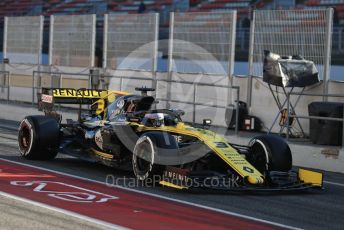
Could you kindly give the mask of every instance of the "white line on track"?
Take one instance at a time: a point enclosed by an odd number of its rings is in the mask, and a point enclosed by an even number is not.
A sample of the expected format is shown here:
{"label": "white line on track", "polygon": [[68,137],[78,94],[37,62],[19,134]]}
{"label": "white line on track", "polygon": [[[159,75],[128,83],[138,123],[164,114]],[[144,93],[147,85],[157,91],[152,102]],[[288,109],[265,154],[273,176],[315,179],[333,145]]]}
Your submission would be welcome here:
{"label": "white line on track", "polygon": [[18,141],[0,141],[0,144],[9,144],[13,145],[16,144],[17,146]]}
{"label": "white line on track", "polygon": [[9,135],[3,134],[1,132],[0,137],[0,138],[14,140],[18,140],[17,136],[13,135]]}
{"label": "white line on track", "polygon": [[[111,187],[114,187],[133,192],[150,196],[179,203],[189,205],[195,207],[202,208],[208,210],[214,211],[220,213],[229,215],[249,220],[257,221],[258,222],[272,225],[278,227],[289,229],[301,229],[295,227],[282,224],[270,221],[257,218],[237,213],[220,209],[211,207],[190,202],[173,198],[166,197],[161,195],[151,193],[142,191],[117,185]],[[37,166],[35,166],[23,163],[10,160],[4,159],[0,157],[0,160],[29,167],[33,168],[47,171],[58,174],[75,178],[92,182],[108,186],[106,183],[99,181],[81,177],[80,176],[72,175],[65,173]]]}
{"label": "white line on track", "polygon": [[328,181],[322,181],[327,184],[339,186],[344,187],[344,184],[334,182]]}
{"label": "white line on track", "polygon": [[63,209],[58,208],[48,205],[38,202],[32,201],[28,199],[20,197],[10,194],[0,191],[0,195],[8,198],[17,200],[26,203],[43,208],[57,212],[71,216],[76,218],[93,223],[106,227],[113,229],[123,230],[127,230],[129,229],[122,226],[113,224],[96,219],[86,216],[73,212]]}

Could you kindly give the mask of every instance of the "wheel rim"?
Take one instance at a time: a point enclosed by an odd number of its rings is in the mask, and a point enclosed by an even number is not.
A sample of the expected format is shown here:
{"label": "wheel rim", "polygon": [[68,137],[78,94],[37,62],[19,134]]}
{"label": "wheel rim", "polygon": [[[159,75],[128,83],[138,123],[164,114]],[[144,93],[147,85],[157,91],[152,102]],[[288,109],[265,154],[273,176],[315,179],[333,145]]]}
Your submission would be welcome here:
{"label": "wheel rim", "polygon": [[31,150],[32,146],[33,134],[31,129],[24,124],[20,131],[19,132],[18,138],[19,146],[20,151],[22,155],[26,155]]}
{"label": "wheel rim", "polygon": [[144,173],[148,171],[150,167],[151,163],[145,159],[144,159],[147,154],[151,154],[150,147],[148,143],[146,142],[144,142],[140,144],[140,148],[139,149],[136,158],[137,156],[137,168],[139,172],[143,172]]}
{"label": "wheel rim", "polygon": [[137,145],[135,147],[133,157],[133,164],[134,172],[137,178],[141,180],[145,180],[149,175],[149,173],[152,169],[152,167],[154,159],[154,151],[149,139],[145,137],[144,138],[143,140],[139,140]]}
{"label": "wheel rim", "polygon": [[267,151],[265,148],[264,144],[257,140],[256,141],[252,146],[251,149],[252,155],[251,153],[251,158],[250,160],[254,167],[260,172],[264,174],[268,169],[268,160]]}

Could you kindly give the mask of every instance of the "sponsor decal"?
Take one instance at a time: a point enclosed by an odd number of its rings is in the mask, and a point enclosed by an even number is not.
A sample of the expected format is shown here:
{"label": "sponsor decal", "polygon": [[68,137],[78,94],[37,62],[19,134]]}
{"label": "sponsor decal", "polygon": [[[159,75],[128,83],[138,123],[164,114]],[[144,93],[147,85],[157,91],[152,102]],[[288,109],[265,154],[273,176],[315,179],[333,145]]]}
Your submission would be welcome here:
{"label": "sponsor decal", "polygon": [[176,185],[186,186],[190,184],[192,182],[190,177],[188,176],[189,170],[181,169],[173,167],[167,167],[163,174],[163,181],[169,182]]}
{"label": "sponsor decal", "polygon": [[120,100],[117,102],[117,106],[119,109],[123,108],[124,104],[125,104],[124,100]]}
{"label": "sponsor decal", "polygon": [[56,97],[67,97],[86,98],[99,98],[102,96],[100,95],[102,91],[87,89],[74,89],[62,88],[60,89],[53,89],[53,96]]}
{"label": "sponsor decal", "polygon": [[245,166],[244,165],[243,170],[244,170],[249,173],[253,173],[254,171],[252,168]]}
{"label": "sponsor decal", "polygon": [[47,194],[47,196],[61,200],[65,201],[83,203],[104,203],[110,200],[120,199],[118,197],[105,194],[95,191],[76,186],[61,182],[51,181],[11,181],[10,184],[14,186],[27,187],[31,187],[34,192]]}
{"label": "sponsor decal", "polygon": [[49,104],[53,103],[53,96],[44,94],[42,94],[41,97],[41,101],[47,103],[51,103]]}
{"label": "sponsor decal", "polygon": [[164,176],[170,179],[179,181],[180,182],[184,182],[188,180],[189,178],[188,179],[187,175],[184,175],[177,172],[167,171],[165,171],[164,174]]}
{"label": "sponsor decal", "polygon": [[180,143],[178,142],[182,142],[182,136],[176,135],[171,135],[175,138],[176,142]]}
{"label": "sponsor decal", "polygon": [[222,142],[214,142],[215,145],[216,143],[216,147],[219,148],[228,148],[228,145],[226,143]]}
{"label": "sponsor decal", "polygon": [[160,184],[172,187],[181,188],[189,188],[191,187],[196,188],[200,187],[211,188],[224,188],[228,189],[240,187],[239,184],[240,177],[236,176],[232,173],[231,177],[223,176],[211,176],[203,178],[203,177],[197,178],[199,177],[190,177],[190,171],[186,169],[182,169],[173,167],[167,167],[163,174],[162,181]]}

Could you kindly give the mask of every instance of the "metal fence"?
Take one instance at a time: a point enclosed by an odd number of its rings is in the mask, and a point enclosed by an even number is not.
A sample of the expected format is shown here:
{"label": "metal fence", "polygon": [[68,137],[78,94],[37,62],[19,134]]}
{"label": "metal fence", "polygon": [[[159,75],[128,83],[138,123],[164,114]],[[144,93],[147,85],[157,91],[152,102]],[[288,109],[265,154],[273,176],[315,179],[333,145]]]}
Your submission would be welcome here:
{"label": "metal fence", "polygon": [[240,52],[241,51],[247,52],[249,49],[250,31],[250,29],[248,28],[237,28],[236,33],[236,51]]}
{"label": "metal fence", "polygon": [[95,74],[79,73],[73,73],[46,71],[33,71],[31,80],[32,96],[32,104],[37,103],[36,98],[36,94],[43,88],[92,88],[92,77]]}
{"label": "metal fence", "polygon": [[[344,54],[344,27],[333,27],[332,40],[332,53],[335,54]],[[245,52],[249,50],[249,46],[250,30],[249,28],[237,28],[236,33],[236,51],[243,51]],[[341,58],[337,56],[330,59],[336,63],[343,63],[344,57]]]}
{"label": "metal fence", "polygon": [[104,16],[103,54],[103,68],[116,69],[147,70],[155,72],[157,67],[158,37],[159,16],[157,12],[152,14],[130,14],[126,15],[120,14],[112,14]]}
{"label": "metal fence", "polygon": [[337,27],[333,28],[333,32],[332,39],[333,37],[332,43],[333,53],[344,53],[344,28],[342,27]]}
{"label": "metal fence", "polygon": [[0,94],[4,92],[3,91],[5,88],[7,92],[6,93],[6,99],[8,103],[10,99],[10,72],[8,71],[0,71],[0,88],[1,92]]}
{"label": "metal fence", "polygon": [[[324,80],[324,94],[327,94],[327,83],[329,79],[329,72],[331,56],[331,47],[332,25],[333,9],[318,9],[314,10],[258,10],[254,11],[250,35],[249,66],[249,76],[261,76],[263,72],[262,65],[264,50],[268,50],[281,55],[286,56],[297,54],[301,55],[307,59],[314,61],[319,71],[320,78]],[[252,84],[250,84],[248,91],[248,102],[251,103],[251,96]]]}
{"label": "metal fence", "polygon": [[43,37],[43,24],[44,16],[26,16],[24,17],[5,17],[4,28],[3,55],[4,58],[8,58],[10,63],[24,64],[41,64],[42,43]]}
{"label": "metal fence", "polygon": [[[167,94],[167,107],[184,106],[186,110],[189,110],[189,103],[193,104],[197,109],[198,117],[212,112],[214,116],[224,117],[225,113],[225,109],[235,96],[232,92],[231,82],[234,69],[235,39],[236,19],[236,11],[230,11],[228,12],[201,12],[179,13],[171,13],[170,20],[170,31],[168,49],[168,82],[166,82]],[[215,108],[211,109],[196,105],[199,103],[204,104],[215,104]],[[188,83],[184,82],[185,79],[199,86],[193,87]],[[214,87],[215,84],[225,86],[223,87]],[[202,83],[212,83],[208,85],[202,85]],[[224,125],[222,122],[217,125]],[[195,119],[195,113],[192,118]],[[200,75],[194,74],[199,72]]]}
{"label": "metal fence", "polygon": [[55,15],[50,16],[50,29],[49,52],[49,65],[81,67],[94,67],[95,59],[95,55],[96,15],[76,15],[68,16],[64,15],[54,16]]}
{"label": "metal fence", "polygon": [[236,11],[231,11],[227,12],[209,12],[175,13],[171,13],[170,26],[169,55],[169,72],[196,73],[218,74],[232,76],[234,67],[235,41],[236,17]]}

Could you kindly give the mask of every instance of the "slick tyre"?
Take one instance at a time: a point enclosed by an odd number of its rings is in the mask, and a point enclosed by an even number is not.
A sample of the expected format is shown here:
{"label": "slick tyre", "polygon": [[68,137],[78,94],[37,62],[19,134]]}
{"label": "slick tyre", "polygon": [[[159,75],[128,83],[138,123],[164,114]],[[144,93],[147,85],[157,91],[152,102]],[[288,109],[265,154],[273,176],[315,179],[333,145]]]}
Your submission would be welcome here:
{"label": "slick tyre", "polygon": [[59,144],[59,124],[55,119],[44,116],[26,116],[21,122],[19,126],[18,139],[19,149],[20,153],[24,158],[32,160],[49,160],[55,158],[58,152]]}
{"label": "slick tyre", "polygon": [[264,136],[259,136],[252,139],[249,144],[251,152],[248,156],[247,160],[258,170],[264,175],[267,171],[277,171],[288,172],[292,167],[292,157],[290,149],[288,145],[285,140],[278,136],[268,135],[262,135]]}
{"label": "slick tyre", "polygon": [[153,184],[157,184],[161,179],[164,167],[160,165],[154,164],[156,155],[157,148],[155,142],[154,138],[147,135],[142,135],[137,141],[133,152],[132,163],[133,167],[133,171],[136,177],[140,181],[147,181],[147,179],[153,179]]}

